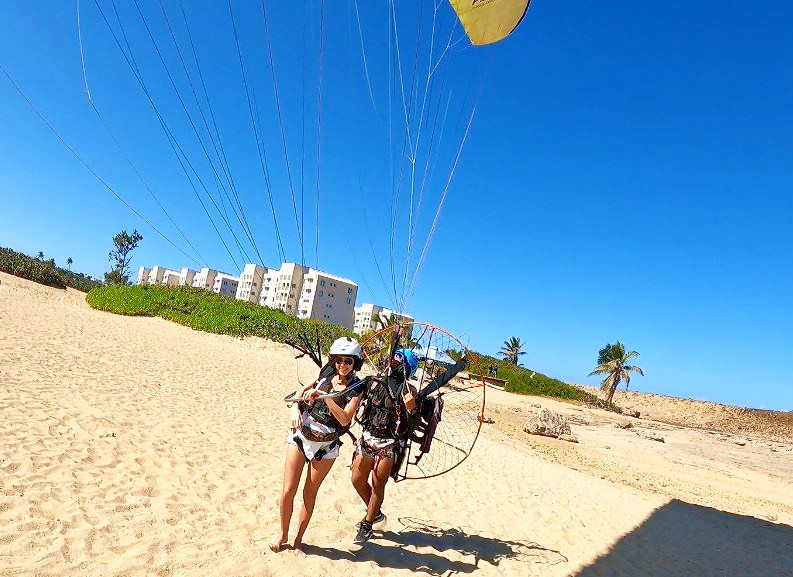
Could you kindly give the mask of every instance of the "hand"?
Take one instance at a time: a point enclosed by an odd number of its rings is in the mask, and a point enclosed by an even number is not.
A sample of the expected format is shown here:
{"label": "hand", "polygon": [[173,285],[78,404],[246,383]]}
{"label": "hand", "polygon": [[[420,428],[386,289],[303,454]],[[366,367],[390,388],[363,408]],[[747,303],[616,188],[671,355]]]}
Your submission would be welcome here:
{"label": "hand", "polygon": [[321,395],[321,391],[314,388],[310,388],[304,392],[303,396],[303,400],[307,403],[313,403],[317,396]]}
{"label": "hand", "polygon": [[292,429],[297,429],[301,426],[302,422],[302,415],[300,411],[297,407],[297,405],[293,405],[293,408],[291,412],[291,419],[290,423]]}
{"label": "hand", "polygon": [[404,403],[407,410],[412,413],[415,409],[416,405],[415,401],[415,397],[413,395],[412,391],[407,391],[402,398]]}

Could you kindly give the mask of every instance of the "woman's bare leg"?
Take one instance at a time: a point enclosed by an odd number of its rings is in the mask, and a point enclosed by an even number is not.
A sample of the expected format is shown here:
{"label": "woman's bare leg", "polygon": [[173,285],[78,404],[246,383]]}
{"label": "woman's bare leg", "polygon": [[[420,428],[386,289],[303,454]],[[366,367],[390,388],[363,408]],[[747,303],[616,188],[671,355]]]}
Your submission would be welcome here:
{"label": "woman's bare leg", "polygon": [[352,483],[354,487],[366,506],[368,507],[372,493],[372,488],[369,482],[369,476],[374,466],[374,459],[365,456],[360,452],[356,452],[353,462],[351,477]]}
{"label": "woman's bare leg", "polygon": [[293,503],[299,484],[304,464],[305,464],[305,458],[300,450],[297,446],[289,444],[287,447],[282,492],[280,500],[279,508],[281,532],[279,537],[273,540],[270,544],[270,549],[275,552],[281,551],[288,540],[288,535],[289,527],[293,510]]}
{"label": "woman's bare leg", "polygon": [[336,459],[328,459],[326,460],[312,460],[309,465],[307,474],[303,489],[303,505],[301,509],[297,534],[293,545],[293,549],[300,554],[304,554],[302,550],[302,539],[312,515],[320,486],[330,470],[335,460]]}
{"label": "woman's bare leg", "polygon": [[384,499],[385,488],[388,481],[394,460],[390,458],[380,458],[376,462],[372,476],[373,487],[372,488],[371,496],[368,502],[366,520],[372,522],[379,513]]}

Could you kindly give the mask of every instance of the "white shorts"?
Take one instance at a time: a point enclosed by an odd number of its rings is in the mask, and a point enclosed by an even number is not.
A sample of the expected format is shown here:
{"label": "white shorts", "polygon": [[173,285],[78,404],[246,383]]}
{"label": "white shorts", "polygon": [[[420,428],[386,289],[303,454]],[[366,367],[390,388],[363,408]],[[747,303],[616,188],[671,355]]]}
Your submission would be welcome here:
{"label": "white shorts", "polygon": [[[314,460],[316,453],[322,449],[328,450],[324,455],[320,457],[320,460],[332,460],[338,457],[341,444],[338,440],[334,440],[323,442],[312,441],[306,438],[299,430],[294,429],[289,432],[286,440],[287,444],[294,445],[302,449],[303,454],[307,460]],[[335,446],[329,450],[326,449],[335,443]]]}

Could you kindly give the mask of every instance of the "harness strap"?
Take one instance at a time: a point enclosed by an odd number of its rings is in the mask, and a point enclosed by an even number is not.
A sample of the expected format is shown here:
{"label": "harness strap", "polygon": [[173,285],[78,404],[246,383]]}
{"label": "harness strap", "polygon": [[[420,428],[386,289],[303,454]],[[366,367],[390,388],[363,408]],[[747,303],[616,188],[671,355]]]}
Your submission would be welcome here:
{"label": "harness strap", "polygon": [[[320,449],[314,454],[313,460],[320,460],[327,454],[338,447],[344,444],[340,439],[336,439],[327,446]],[[306,455],[302,440],[299,436],[295,436],[294,441],[297,446],[303,455],[306,463],[310,463],[311,460]]]}

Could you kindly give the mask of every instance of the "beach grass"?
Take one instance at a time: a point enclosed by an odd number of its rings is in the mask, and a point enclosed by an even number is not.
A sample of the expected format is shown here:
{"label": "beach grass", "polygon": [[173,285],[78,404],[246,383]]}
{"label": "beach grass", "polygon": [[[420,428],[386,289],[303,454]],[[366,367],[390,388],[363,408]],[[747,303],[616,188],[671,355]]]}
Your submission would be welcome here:
{"label": "beach grass", "polygon": [[99,282],[88,278],[84,275],[67,270],[56,266],[54,260],[46,260],[35,258],[8,248],[0,247],[0,270],[9,274],[55,288],[63,289],[70,287],[88,293],[92,288],[100,286]]}
{"label": "beach grass", "polygon": [[124,315],[160,317],[205,332],[241,337],[256,336],[279,342],[300,342],[300,335],[304,334],[313,342],[318,334],[323,350],[327,351],[333,341],[342,336],[355,336],[345,328],[311,319],[298,319],[281,311],[234,299],[201,289],[188,287],[169,287],[157,285],[106,285],[90,291],[86,297],[88,304],[96,309]]}
{"label": "beach grass", "polygon": [[489,366],[497,366],[497,378],[506,380],[505,390],[514,393],[558,398],[589,403],[597,402],[596,396],[575,386],[524,367],[515,365],[507,361],[497,359],[493,357],[477,353],[482,370],[486,372]]}

